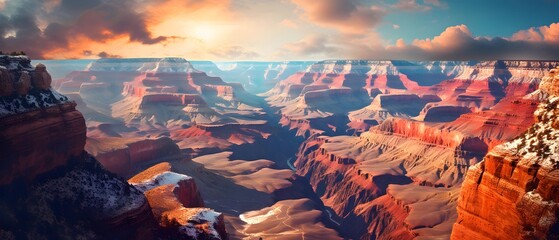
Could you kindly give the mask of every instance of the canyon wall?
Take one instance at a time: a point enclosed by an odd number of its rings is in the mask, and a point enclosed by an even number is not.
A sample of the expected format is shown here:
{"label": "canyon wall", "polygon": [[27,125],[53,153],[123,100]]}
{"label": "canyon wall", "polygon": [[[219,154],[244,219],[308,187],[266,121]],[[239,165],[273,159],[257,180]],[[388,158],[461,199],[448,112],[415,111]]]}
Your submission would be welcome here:
{"label": "canyon wall", "polygon": [[[9,197],[0,198],[0,237],[4,239],[65,239],[69,237],[81,239],[197,239],[205,237],[209,239],[227,239],[221,214],[209,209],[201,208],[204,204],[193,179],[166,171],[157,175],[144,174],[147,178],[133,186],[105,169],[97,160],[84,150],[86,143],[86,126],[84,117],[76,108],[76,103],[52,89],[50,76],[43,64],[32,67],[28,58],[23,56],[13,57],[0,55],[0,146],[0,163],[2,167],[0,181],[0,195]],[[178,147],[168,137],[153,140],[133,141],[126,144],[126,158],[133,163],[144,162],[165,154],[180,153]],[[157,196],[170,195],[186,206],[197,207],[194,212],[178,209],[177,216],[164,218],[178,220],[169,222],[174,227],[168,228],[159,224],[161,216],[154,214],[164,206],[152,201],[152,194],[144,195],[144,191],[149,192],[154,185],[163,185],[169,178],[174,185],[161,188]]]}
{"label": "canyon wall", "polygon": [[552,70],[548,77],[544,78],[539,88],[547,97],[539,106],[535,113],[536,123],[525,133],[512,141],[497,146],[479,163],[469,169],[460,194],[458,205],[458,217],[452,233],[452,239],[555,239],[559,237],[558,218],[559,220],[559,178],[557,172],[559,165],[557,142],[559,134],[557,115],[559,95],[559,78],[556,74],[557,70]]}

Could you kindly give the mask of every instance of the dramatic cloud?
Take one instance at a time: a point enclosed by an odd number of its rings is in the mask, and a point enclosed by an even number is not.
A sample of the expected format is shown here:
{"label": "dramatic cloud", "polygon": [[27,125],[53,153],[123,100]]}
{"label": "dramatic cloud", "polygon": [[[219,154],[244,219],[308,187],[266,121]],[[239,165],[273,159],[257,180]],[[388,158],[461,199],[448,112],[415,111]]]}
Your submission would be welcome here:
{"label": "dramatic cloud", "polygon": [[554,23],[549,26],[543,26],[536,28],[533,27],[527,30],[520,31],[514,34],[511,39],[517,41],[523,41],[538,42],[559,43],[559,23]]}
{"label": "dramatic cloud", "polygon": [[[6,2],[5,9],[10,11],[3,11],[0,15],[0,46],[8,51],[24,49],[32,58],[43,58],[52,50],[69,48],[74,40],[79,39],[81,44],[85,45],[89,42],[106,42],[114,39],[126,37],[129,41],[149,45],[164,42],[170,38],[166,36],[155,36],[148,30],[148,24],[150,20],[143,10],[146,6],[146,0],[123,0],[117,1],[105,0],[76,1],[72,0],[20,0]],[[6,34],[11,32],[15,34]]]}
{"label": "dramatic cloud", "polygon": [[362,1],[356,0],[322,0],[318,1],[296,0],[291,1],[304,11],[304,16],[309,20],[316,24],[327,27],[331,27],[345,33],[351,33],[362,34],[367,32],[379,24],[386,13],[384,10],[378,7],[364,4]]}
{"label": "dramatic cloud", "polygon": [[[488,23],[484,26],[466,21],[467,25],[451,26],[437,34],[424,39],[412,39],[418,31],[406,31],[411,28],[424,29],[430,33],[432,27],[441,28],[443,12],[458,12],[442,0],[294,0],[268,1],[244,0],[53,0],[0,0],[0,50],[5,52],[24,51],[34,58],[72,58],[170,56],[179,56],[191,59],[236,60],[269,60],[338,58],[367,59],[494,59],[500,58],[547,59],[556,59],[559,51],[559,23],[525,29],[509,36],[493,37],[476,36],[473,32],[480,31],[497,34],[490,29],[500,29],[498,23]],[[437,8],[441,10],[417,13],[419,20],[399,17],[411,11],[428,11]],[[385,15],[390,15],[391,22],[382,22]],[[428,23],[424,16],[431,15],[435,19]],[[396,34],[401,34],[405,39],[397,39]],[[451,14],[449,21],[456,22]],[[472,19],[476,19],[474,11]]]}
{"label": "dramatic cloud", "polygon": [[466,25],[450,26],[434,38],[416,39],[408,44],[402,39],[398,39],[393,45],[385,43],[379,35],[374,32],[359,36],[342,34],[328,38],[319,36],[309,36],[297,42],[287,44],[283,49],[297,56],[326,55],[335,54],[337,58],[387,60],[385,59],[419,60],[485,60],[508,59],[552,60],[557,58],[559,51],[559,24],[555,23],[548,26],[537,27],[517,32],[510,38],[493,37],[495,38],[474,36]]}
{"label": "dramatic cloud", "polygon": [[401,39],[393,46],[388,46],[383,54],[387,56],[397,56],[409,59],[440,59],[463,60],[512,59],[556,59],[559,52],[559,24],[555,23],[548,26],[544,26],[536,28],[532,28],[515,33],[511,38],[503,38],[497,37],[493,38],[473,36],[471,32],[467,26],[461,25],[449,27],[439,35],[431,39],[417,39],[407,46]]}

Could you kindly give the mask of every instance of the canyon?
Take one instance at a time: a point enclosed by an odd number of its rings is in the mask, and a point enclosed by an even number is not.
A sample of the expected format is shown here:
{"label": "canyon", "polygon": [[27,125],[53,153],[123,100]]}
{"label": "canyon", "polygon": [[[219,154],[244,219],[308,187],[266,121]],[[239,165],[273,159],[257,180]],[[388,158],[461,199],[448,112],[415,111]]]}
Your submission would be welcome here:
{"label": "canyon", "polygon": [[[0,56],[0,143],[1,160],[0,193],[14,191],[19,194],[1,202],[4,217],[0,218],[0,236],[45,236],[43,225],[60,230],[46,236],[61,236],[66,231],[85,238],[113,236],[118,238],[211,239],[513,239],[556,238],[558,233],[556,121],[559,61],[391,61],[333,60],[314,62],[224,62],[190,61],[178,58],[101,59],[69,66],[68,62],[46,61],[33,67],[27,57]],[[41,220],[20,229],[19,214]],[[8,210],[19,201],[36,202]],[[63,219],[76,219],[80,223],[72,227]]]}

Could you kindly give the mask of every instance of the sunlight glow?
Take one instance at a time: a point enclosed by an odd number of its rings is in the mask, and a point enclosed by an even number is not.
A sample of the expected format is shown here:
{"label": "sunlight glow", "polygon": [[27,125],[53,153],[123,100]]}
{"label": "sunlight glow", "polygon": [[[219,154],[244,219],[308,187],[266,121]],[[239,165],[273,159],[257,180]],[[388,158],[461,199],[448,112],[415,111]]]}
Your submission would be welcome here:
{"label": "sunlight glow", "polygon": [[203,25],[199,26],[196,26],[193,31],[194,38],[195,37],[205,41],[209,41],[216,40],[216,36],[217,36],[219,32],[217,28],[213,26],[209,25]]}

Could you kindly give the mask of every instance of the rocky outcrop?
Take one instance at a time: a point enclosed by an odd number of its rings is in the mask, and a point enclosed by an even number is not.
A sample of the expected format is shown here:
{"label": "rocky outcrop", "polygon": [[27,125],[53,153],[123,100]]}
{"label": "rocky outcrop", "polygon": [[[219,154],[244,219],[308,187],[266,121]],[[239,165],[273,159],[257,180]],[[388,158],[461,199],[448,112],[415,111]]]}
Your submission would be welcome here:
{"label": "rocky outcrop", "polygon": [[0,97],[0,159],[1,165],[0,176],[0,210],[4,216],[0,221],[0,228],[3,233],[17,239],[34,239],[38,238],[55,239],[70,237],[89,239],[100,238],[152,238],[156,225],[149,204],[141,192],[102,168],[100,164],[84,150],[86,135],[85,121],[81,113],[74,109],[77,105],[50,88],[51,80],[45,66],[40,64],[35,68],[31,67],[29,59],[25,57],[14,57],[0,56],[2,80],[11,80],[11,88],[2,88],[13,92]]}
{"label": "rocky outcrop", "polygon": [[61,239],[69,236],[88,239],[106,239],[110,238],[127,239],[153,239],[157,228],[148,202],[141,192],[102,168],[98,162],[86,153],[69,159],[66,164],[48,172],[42,174],[40,178],[27,184],[18,182],[0,187],[0,193],[9,198],[0,198],[0,206],[3,216],[0,222],[0,229],[10,233],[17,239],[43,238],[52,239]]}
{"label": "rocky outcrop", "polygon": [[51,84],[52,80],[44,65],[38,63],[36,67],[31,66],[29,58],[22,56],[6,56],[0,55],[0,118],[11,115],[52,107],[69,102],[68,98],[51,89]]}
{"label": "rocky outcrop", "polygon": [[171,238],[177,238],[190,237],[194,239],[227,239],[223,215],[207,208],[203,208],[204,203],[197,188],[196,184],[192,178],[188,176],[171,172],[171,164],[164,162],[151,167],[128,180],[133,185],[145,194],[161,227],[169,231],[177,233]]}
{"label": "rocky outcrop", "polygon": [[442,104],[433,103],[431,104],[427,104],[423,110],[421,111],[420,115],[414,118],[421,121],[430,122],[451,122],[455,120],[464,114],[470,113],[471,109],[467,107],[461,106],[446,105]]}
{"label": "rocky outcrop", "polygon": [[[455,209],[458,189],[469,167],[479,162],[489,149],[491,142],[509,140],[514,137],[514,131],[501,135],[513,125],[519,129],[529,127],[523,123],[534,120],[514,117],[529,115],[531,103],[536,100],[524,99],[517,99],[489,111],[466,114],[471,119],[493,116],[501,122],[480,129],[472,121],[469,126],[465,120],[458,120],[447,123],[432,123],[399,118],[391,118],[363,133],[358,137],[341,136],[335,137],[311,137],[301,147],[295,164],[298,174],[308,178],[314,190],[327,207],[332,208],[341,224],[341,231],[344,237],[385,239],[396,238],[409,239],[413,238],[448,237],[456,216]],[[418,209],[439,209],[427,217]],[[411,197],[418,194],[413,191],[418,191],[425,195],[420,199]],[[515,105],[516,113],[510,113],[510,104]],[[428,226],[420,224],[419,218],[429,222]],[[441,185],[454,190],[442,192]]]}
{"label": "rocky outcrop", "polygon": [[263,123],[258,124],[212,124],[214,125],[197,124],[189,128],[177,130],[171,132],[171,138],[176,140],[178,145],[182,149],[192,149],[196,151],[211,148],[221,149],[222,150],[227,149],[234,145],[253,144],[259,139],[266,139],[271,136],[270,129]]}
{"label": "rocky outcrop", "polygon": [[[0,160],[1,164],[0,195],[10,197],[0,198],[0,210],[2,214],[0,221],[0,233],[18,239],[58,239],[70,237],[89,239],[153,239],[157,226],[149,205],[142,193],[103,168],[94,158],[84,151],[86,136],[85,121],[81,113],[75,110],[76,103],[50,89],[50,76],[44,66],[30,67],[29,60],[25,57],[0,57],[0,63],[14,79],[20,79],[15,84],[18,88],[8,96],[0,97],[0,108],[5,115],[0,116]],[[6,102],[24,104],[32,103],[36,105],[12,109]],[[23,90],[29,87],[29,75],[33,86],[25,95]]]}
{"label": "rocky outcrop", "polygon": [[406,118],[410,118],[419,114],[426,104],[440,101],[441,99],[435,95],[431,95],[419,96],[415,94],[378,94],[369,106],[355,111],[349,112],[348,116],[351,122],[349,125],[354,129],[361,131],[366,131],[371,127],[380,124],[385,120],[393,117]]}
{"label": "rocky outcrop", "polygon": [[477,136],[487,144],[489,150],[496,146],[521,134],[534,123],[534,119],[533,114],[537,107],[540,100],[539,94],[531,94],[523,98],[503,99],[496,105],[490,109],[485,111],[469,113],[462,115],[454,121],[443,124],[443,128],[450,130],[457,131],[470,136]]}
{"label": "rocky outcrop", "polygon": [[458,206],[458,217],[452,233],[452,239],[555,239],[559,237],[558,225],[559,219],[559,178],[556,173],[559,168],[559,161],[557,145],[559,134],[557,111],[559,104],[559,78],[556,74],[556,70],[552,70],[549,76],[543,79],[539,90],[549,96],[538,108],[535,113],[536,123],[525,133],[514,140],[495,147],[480,163],[469,169],[461,191]]}
{"label": "rocky outcrop", "polygon": [[448,104],[453,104],[482,110],[490,108],[504,98],[508,98],[521,97],[536,90],[540,81],[546,74],[549,69],[559,66],[559,62],[555,61],[483,61],[470,66],[465,66],[459,74],[452,79],[440,83],[431,87],[427,91],[420,90],[425,93],[437,94]]}
{"label": "rocky outcrop", "polygon": [[21,96],[26,95],[27,95],[32,86],[31,85],[31,78],[28,72],[24,71],[25,72],[22,72],[18,81],[16,82],[15,83],[15,87],[17,94]]}
{"label": "rocky outcrop", "polygon": [[91,153],[107,170],[125,177],[128,174],[134,169],[146,164],[152,162],[180,159],[183,157],[178,146],[168,137],[163,137],[151,139],[137,138],[129,138],[111,137],[95,138],[89,137],[85,149]]}
{"label": "rocky outcrop", "polygon": [[[559,65],[558,61],[493,61],[471,62],[438,62],[378,61],[346,61],[324,61],[313,64],[306,71],[296,73],[280,82],[272,89],[263,95],[271,106],[279,109],[286,118],[308,119],[327,116],[337,113],[348,114],[347,110],[351,111],[349,127],[360,133],[390,117],[401,117],[406,118],[415,117],[419,120],[433,122],[450,122],[471,111],[476,112],[488,110],[500,102],[518,99],[535,90],[547,70],[551,67]],[[351,109],[358,104],[347,104],[343,101],[336,101],[336,97],[328,96],[328,92],[334,89],[351,89],[354,93],[364,89],[373,100],[369,106]],[[432,101],[441,103],[427,105],[422,114],[418,116],[424,105],[421,101],[413,101],[410,94],[433,97]],[[400,98],[403,102],[406,97],[410,100],[405,104],[398,104],[392,109],[382,102],[381,97],[387,101]],[[339,111],[346,108],[346,112]]]}
{"label": "rocky outcrop", "polygon": [[8,70],[6,67],[2,66],[1,68],[0,66],[0,96],[8,96],[12,94],[14,90],[14,83],[12,79],[12,75]]}
{"label": "rocky outcrop", "polygon": [[295,200],[288,200],[280,201],[269,207],[258,210],[242,213],[240,217],[244,224],[241,232],[246,235],[255,238],[266,239],[270,238],[287,239],[341,239],[335,231],[326,227],[320,221],[321,213],[310,199],[299,199]]}
{"label": "rocky outcrop", "polygon": [[68,98],[55,92],[48,88],[50,83],[45,83],[42,87],[48,89],[38,89],[36,84],[30,91],[30,77],[29,72],[39,73],[44,76],[48,75],[44,66],[39,64],[36,69],[31,67],[29,59],[25,57],[9,57],[5,56],[0,58],[0,63],[7,65],[0,66],[0,92],[6,92],[5,96],[0,96],[0,157],[1,155],[0,185],[10,184],[14,179],[23,178],[31,182],[36,176],[64,165],[71,159],[81,155],[85,142],[85,122],[80,112],[76,111],[74,103],[68,101]]}
{"label": "rocky outcrop", "polygon": [[[204,205],[203,199],[198,191],[195,181],[190,177],[172,172],[172,166],[167,162],[162,162],[147,169],[129,179],[128,182],[146,194],[152,206],[154,206],[154,212],[158,208],[170,210],[165,205],[165,201],[177,201],[185,207],[203,207]],[[159,211],[161,214],[163,211]]]}
{"label": "rocky outcrop", "polygon": [[42,90],[47,90],[51,87],[52,81],[52,79],[50,75],[46,70],[46,66],[42,64],[39,64],[35,67],[35,71],[33,72],[32,83],[35,88]]}
{"label": "rocky outcrop", "polygon": [[[327,207],[332,208],[341,225],[341,231],[345,237],[366,239],[368,235],[378,238],[402,237],[394,231],[402,232],[406,236],[420,235],[419,226],[415,229],[409,228],[405,220],[409,214],[404,206],[399,206],[396,201],[386,197],[388,184],[397,184],[410,189],[418,185],[426,186],[426,191],[434,186],[443,186],[450,187],[459,185],[468,166],[477,163],[487,148],[481,140],[464,136],[457,132],[450,132],[425,123],[402,119],[388,120],[357,137],[344,136],[311,138],[302,145],[296,163],[297,173],[308,178],[312,187]],[[441,229],[447,221],[440,221],[435,224]],[[390,219],[400,218],[400,224]],[[426,200],[424,204],[429,205],[432,200]],[[393,224],[386,229],[388,223]],[[456,206],[451,204],[450,209]]]}

